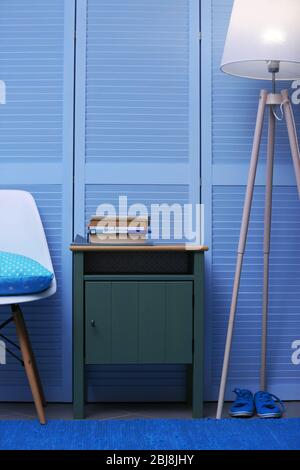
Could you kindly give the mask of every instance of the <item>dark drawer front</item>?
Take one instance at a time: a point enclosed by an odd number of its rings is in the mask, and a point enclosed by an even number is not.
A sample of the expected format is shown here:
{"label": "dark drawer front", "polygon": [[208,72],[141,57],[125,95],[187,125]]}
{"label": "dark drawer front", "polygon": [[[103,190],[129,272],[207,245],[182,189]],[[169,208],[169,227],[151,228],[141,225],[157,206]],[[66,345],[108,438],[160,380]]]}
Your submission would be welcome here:
{"label": "dark drawer front", "polygon": [[133,257],[131,252],[106,252],[105,251],[98,253],[85,253],[85,264],[84,268],[86,274],[192,274],[193,270],[193,254],[188,252],[163,252],[135,252]]}
{"label": "dark drawer front", "polygon": [[85,327],[85,363],[90,364],[163,363],[167,364],[192,363],[193,315],[192,301],[193,297],[193,281],[170,281],[112,282],[96,281],[85,283],[85,306],[86,310]]}

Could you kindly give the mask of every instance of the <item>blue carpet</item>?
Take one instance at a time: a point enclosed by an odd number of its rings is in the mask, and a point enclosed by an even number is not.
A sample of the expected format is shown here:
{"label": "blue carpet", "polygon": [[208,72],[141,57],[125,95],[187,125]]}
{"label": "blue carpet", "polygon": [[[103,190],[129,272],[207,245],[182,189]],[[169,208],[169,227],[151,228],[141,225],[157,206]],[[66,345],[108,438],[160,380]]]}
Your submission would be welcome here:
{"label": "blue carpet", "polygon": [[137,420],[71,421],[49,421],[46,426],[42,426],[36,421],[0,421],[0,450],[153,450],[300,450],[300,419],[264,420],[255,419],[251,420],[239,420],[229,419],[217,421],[212,419],[198,420]]}

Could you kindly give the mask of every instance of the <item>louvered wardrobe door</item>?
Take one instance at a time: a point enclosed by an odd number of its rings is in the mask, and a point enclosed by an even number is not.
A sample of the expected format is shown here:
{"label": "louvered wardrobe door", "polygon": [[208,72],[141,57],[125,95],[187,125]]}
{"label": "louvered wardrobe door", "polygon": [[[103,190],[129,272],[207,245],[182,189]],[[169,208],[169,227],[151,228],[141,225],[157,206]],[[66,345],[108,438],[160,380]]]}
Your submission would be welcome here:
{"label": "louvered wardrobe door", "polygon": [[[57,295],[43,301],[24,305],[24,313],[44,386],[47,400],[62,401],[71,400],[71,273],[71,262],[67,247],[72,237],[72,141],[74,26],[75,2],[71,0],[0,0],[0,79],[6,84],[6,104],[0,106],[0,188],[24,189],[32,193],[40,211],[51,253],[58,284]],[[0,400],[26,401],[31,399],[23,368],[11,357],[7,355],[7,365],[0,366]],[[0,321],[8,317],[8,310],[1,308]],[[6,329],[7,335],[13,337],[14,327]],[[18,227],[21,236],[23,227]],[[0,230],[6,230],[0,224]]]}
{"label": "louvered wardrobe door", "polygon": [[[207,5],[205,27],[205,51],[212,49],[203,72],[203,81],[206,85],[205,93],[212,97],[212,132],[207,137],[212,143],[212,157],[209,151],[203,167],[203,179],[205,186],[206,227],[207,231],[206,243],[211,247],[206,257],[207,269],[206,289],[208,307],[206,321],[207,329],[206,400],[217,400],[220,380],[238,244],[260,88],[270,88],[266,82],[243,79],[227,76],[219,70],[232,8],[233,0],[212,0],[210,9]],[[300,295],[300,209],[285,125],[278,123],[277,130],[274,182],[274,195],[271,244],[268,349],[268,390],[284,399],[299,400],[300,366],[292,362],[300,335],[300,319],[299,315]],[[254,391],[258,390],[260,365],[263,269],[263,229],[265,194],[265,172],[267,131],[265,127],[262,142],[261,153],[252,210],[237,312],[226,399],[232,400],[234,387],[247,388]],[[297,105],[295,111],[297,130],[300,124],[300,113]],[[288,83],[279,83],[278,89],[290,87]],[[210,107],[206,110],[209,116]]]}
{"label": "louvered wardrobe door", "polygon": [[[185,204],[189,202],[199,202],[200,186],[200,168],[199,131],[200,127],[199,68],[199,0],[77,0],[76,109],[75,231],[81,233],[85,231],[87,221],[101,203],[118,204],[118,195],[127,195],[129,204],[142,203],[149,207],[151,203]],[[180,399],[185,397],[184,368],[150,366],[146,368],[132,367],[127,370],[115,367],[91,374],[89,398],[96,399]],[[138,390],[134,385],[132,378],[139,384]]]}

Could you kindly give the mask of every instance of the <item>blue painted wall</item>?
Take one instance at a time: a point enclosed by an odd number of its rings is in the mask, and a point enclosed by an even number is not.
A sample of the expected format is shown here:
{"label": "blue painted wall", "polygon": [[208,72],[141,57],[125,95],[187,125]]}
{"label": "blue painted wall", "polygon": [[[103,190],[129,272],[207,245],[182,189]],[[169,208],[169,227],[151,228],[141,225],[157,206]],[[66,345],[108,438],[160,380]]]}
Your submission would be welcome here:
{"label": "blue painted wall", "polygon": [[[258,103],[259,89],[270,87],[269,83],[229,77],[221,73],[219,69],[232,6],[232,0],[213,0],[204,3],[203,30],[203,61],[202,65],[203,93],[208,94],[203,105],[202,119],[209,118],[203,128],[202,170],[203,182],[203,198],[206,205],[206,240],[211,249],[207,257],[207,318],[206,395],[208,399],[216,399],[220,378],[235,266],[236,253],[255,121]],[[299,367],[292,364],[292,343],[300,338],[300,247],[299,243],[300,211],[285,125],[283,121],[277,124],[277,138],[272,240],[268,366],[268,382],[270,390],[286,399],[300,399],[299,386],[300,382]],[[264,201],[265,157],[267,131],[263,137],[261,157],[257,180],[243,275],[241,285],[227,394],[228,399],[232,398],[231,390],[236,386],[257,390],[259,381],[263,256],[263,223]],[[300,124],[300,108],[296,105],[295,112],[298,129]],[[280,83],[279,89],[290,85]]]}

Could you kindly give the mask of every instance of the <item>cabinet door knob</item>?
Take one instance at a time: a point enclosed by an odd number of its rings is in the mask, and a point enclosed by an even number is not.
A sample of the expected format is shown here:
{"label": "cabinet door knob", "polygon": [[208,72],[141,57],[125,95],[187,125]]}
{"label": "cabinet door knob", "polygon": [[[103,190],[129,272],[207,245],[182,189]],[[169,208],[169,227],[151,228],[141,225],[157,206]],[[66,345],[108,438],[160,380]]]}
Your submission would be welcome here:
{"label": "cabinet door knob", "polygon": [[91,320],[91,325],[94,329],[95,325],[95,320]]}

